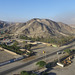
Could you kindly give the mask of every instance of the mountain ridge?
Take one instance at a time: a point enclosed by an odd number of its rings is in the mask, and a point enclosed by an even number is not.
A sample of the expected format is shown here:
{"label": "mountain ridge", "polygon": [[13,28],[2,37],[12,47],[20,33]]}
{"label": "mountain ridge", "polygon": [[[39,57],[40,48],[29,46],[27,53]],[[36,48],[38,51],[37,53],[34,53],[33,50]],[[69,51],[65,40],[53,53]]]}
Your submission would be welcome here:
{"label": "mountain ridge", "polygon": [[24,23],[14,23],[10,25],[10,24],[7,26],[6,27],[7,30],[10,30],[10,33],[12,33],[16,36],[17,35],[24,35],[30,37],[45,37],[58,36],[62,36],[75,35],[75,28],[73,28],[68,25],[61,22],[57,22],[47,19],[43,19],[35,18],[33,19],[32,19]]}

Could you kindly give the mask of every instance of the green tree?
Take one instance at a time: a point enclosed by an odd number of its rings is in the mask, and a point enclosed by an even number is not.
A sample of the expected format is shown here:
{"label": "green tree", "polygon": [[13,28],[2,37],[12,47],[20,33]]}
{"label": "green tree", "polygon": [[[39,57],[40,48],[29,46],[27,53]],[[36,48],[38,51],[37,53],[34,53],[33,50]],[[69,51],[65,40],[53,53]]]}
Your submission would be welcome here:
{"label": "green tree", "polygon": [[19,74],[24,75],[30,75],[28,72],[24,71],[23,71]]}
{"label": "green tree", "polygon": [[70,49],[67,49],[63,51],[69,54],[71,53],[71,50]]}
{"label": "green tree", "polygon": [[32,46],[32,44],[27,44],[29,45],[25,45],[25,49],[30,50]]}
{"label": "green tree", "polygon": [[51,65],[53,64],[49,63],[46,65],[46,68],[51,68],[52,66]]}
{"label": "green tree", "polygon": [[13,45],[18,45],[19,44],[16,40]]}
{"label": "green tree", "polygon": [[42,61],[40,61],[35,64],[38,65],[40,67],[44,67],[46,64],[46,62]]}
{"label": "green tree", "polygon": [[48,73],[47,72],[43,72],[42,75],[48,75]]}
{"label": "green tree", "polygon": [[26,71],[23,71],[19,74],[24,75]]}
{"label": "green tree", "polygon": [[38,75],[34,73],[33,73],[30,75]]}

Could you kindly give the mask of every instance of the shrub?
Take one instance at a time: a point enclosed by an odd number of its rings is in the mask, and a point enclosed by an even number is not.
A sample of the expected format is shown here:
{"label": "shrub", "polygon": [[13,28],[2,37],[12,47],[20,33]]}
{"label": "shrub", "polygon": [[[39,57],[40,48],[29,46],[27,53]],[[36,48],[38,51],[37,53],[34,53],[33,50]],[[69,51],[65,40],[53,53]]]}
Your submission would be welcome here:
{"label": "shrub", "polygon": [[43,67],[47,64],[45,63],[47,62],[41,61],[40,61],[35,64],[40,66],[38,67]]}
{"label": "shrub", "polygon": [[63,50],[67,53],[70,54],[71,52],[71,50],[69,49],[65,49],[67,50]]}
{"label": "shrub", "polygon": [[48,73],[46,72],[42,72],[42,74],[40,75],[48,75]]}
{"label": "shrub", "polygon": [[24,75],[30,75],[28,72],[24,71],[23,71],[19,74]]}

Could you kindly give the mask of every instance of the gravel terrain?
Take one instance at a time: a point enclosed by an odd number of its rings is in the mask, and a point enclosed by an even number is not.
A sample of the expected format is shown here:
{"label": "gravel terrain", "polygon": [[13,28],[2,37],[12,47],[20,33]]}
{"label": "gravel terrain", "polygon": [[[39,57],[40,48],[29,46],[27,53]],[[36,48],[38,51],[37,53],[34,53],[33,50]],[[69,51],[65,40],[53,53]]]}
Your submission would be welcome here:
{"label": "gravel terrain", "polygon": [[[67,46],[57,47],[57,48],[54,48],[54,47],[49,47],[41,44],[41,45],[38,45],[38,47],[37,46],[35,48],[32,48],[34,52],[36,52],[36,55],[31,58],[28,59],[24,59],[20,61],[14,62],[15,63],[8,64],[1,67],[0,67],[0,72],[4,72],[5,73],[5,72],[9,72],[6,75],[13,75],[14,74],[20,73],[21,71],[23,71],[23,70],[27,70],[27,71],[34,70],[34,69],[37,69],[37,66],[35,65],[36,64],[36,62],[34,62],[32,63],[31,61],[46,55],[45,54],[47,55],[47,54],[52,54],[52,53],[60,50],[64,48],[72,45],[75,46],[75,42],[73,42],[72,44],[66,45]],[[50,71],[50,73],[53,72],[52,75],[62,75],[62,74],[60,74],[60,73],[62,73],[62,70],[65,72],[65,71],[67,68],[70,68],[69,66],[62,68],[58,66],[53,69]],[[55,58],[58,58],[57,54],[51,55],[50,57],[46,57],[46,59],[44,59],[45,61],[51,61],[51,60],[54,60]],[[75,70],[75,67],[74,67],[75,65],[73,63],[75,63],[74,61],[70,66],[71,66],[71,69],[74,69]],[[30,62],[31,64],[28,65],[26,66],[26,65],[22,65],[27,63]],[[71,73],[70,74],[63,74],[63,75],[74,75],[75,73],[74,74],[71,74]],[[43,54],[43,50],[45,51],[45,54]],[[14,69],[15,66],[17,69]],[[69,72],[70,72],[70,69],[69,69]],[[12,70],[10,71],[10,69]],[[21,66],[19,67],[19,66]],[[59,72],[61,72],[59,73]],[[44,57],[45,58],[45,57]],[[73,65],[72,64],[73,64]],[[71,65],[72,65],[72,66]],[[59,73],[59,74],[58,74]],[[51,74],[50,75],[51,75]]]}
{"label": "gravel terrain", "polygon": [[0,51],[0,63],[6,61],[14,58],[14,55],[11,54],[5,51]]}
{"label": "gravel terrain", "polygon": [[49,71],[50,75],[75,75],[75,56],[73,60],[72,61],[74,62],[70,64],[70,65],[63,68],[58,66],[54,67],[53,69]]}

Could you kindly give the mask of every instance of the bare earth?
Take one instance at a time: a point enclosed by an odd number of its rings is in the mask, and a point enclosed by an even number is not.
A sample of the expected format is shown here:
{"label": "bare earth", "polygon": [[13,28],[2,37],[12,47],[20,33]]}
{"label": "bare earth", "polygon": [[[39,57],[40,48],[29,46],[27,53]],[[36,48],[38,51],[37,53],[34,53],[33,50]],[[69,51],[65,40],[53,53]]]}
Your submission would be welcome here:
{"label": "bare earth", "polygon": [[68,66],[63,68],[58,66],[54,67],[53,69],[49,71],[50,75],[75,75],[75,57],[72,61],[74,62]]}
{"label": "bare earth", "polygon": [[0,62],[3,62],[14,58],[14,55],[11,54],[5,51],[0,51]]}

